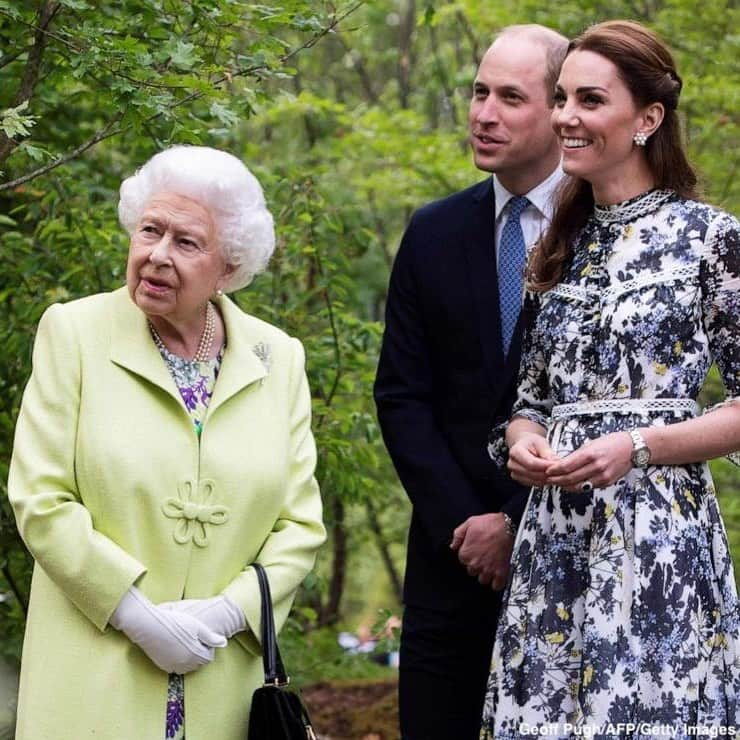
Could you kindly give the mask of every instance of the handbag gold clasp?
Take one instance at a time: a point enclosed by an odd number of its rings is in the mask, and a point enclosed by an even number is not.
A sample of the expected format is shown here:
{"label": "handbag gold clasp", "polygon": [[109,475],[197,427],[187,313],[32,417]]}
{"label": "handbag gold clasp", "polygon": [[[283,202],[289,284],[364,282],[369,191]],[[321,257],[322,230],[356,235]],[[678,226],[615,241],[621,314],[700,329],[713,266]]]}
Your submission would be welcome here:
{"label": "handbag gold clasp", "polygon": [[277,677],[272,681],[268,681],[263,684],[265,686],[271,686],[278,687],[286,686],[290,684],[290,677],[286,675],[286,681],[280,681]]}

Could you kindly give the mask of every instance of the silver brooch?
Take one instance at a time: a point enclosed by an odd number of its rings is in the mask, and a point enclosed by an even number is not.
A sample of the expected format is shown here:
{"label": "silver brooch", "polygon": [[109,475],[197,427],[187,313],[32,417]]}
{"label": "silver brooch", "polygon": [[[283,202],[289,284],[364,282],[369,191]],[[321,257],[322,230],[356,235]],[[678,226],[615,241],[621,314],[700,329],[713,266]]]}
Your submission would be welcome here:
{"label": "silver brooch", "polygon": [[271,361],[271,349],[269,345],[263,342],[260,342],[253,346],[253,351],[262,363],[267,373],[270,373]]}

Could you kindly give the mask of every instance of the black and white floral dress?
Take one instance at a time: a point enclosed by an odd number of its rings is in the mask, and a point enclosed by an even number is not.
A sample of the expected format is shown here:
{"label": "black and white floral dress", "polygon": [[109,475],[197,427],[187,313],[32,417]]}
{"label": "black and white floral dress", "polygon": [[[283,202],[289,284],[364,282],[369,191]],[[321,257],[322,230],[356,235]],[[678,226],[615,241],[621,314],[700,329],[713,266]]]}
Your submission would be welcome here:
{"label": "black and white floral dress", "polygon": [[[616,483],[588,494],[566,492],[557,487],[533,488],[517,537],[510,579],[494,650],[480,738],[502,740],[532,736],[532,727],[552,738],[595,737],[643,737],[657,725],[671,726],[677,738],[691,736],[697,726],[740,728],[740,615],[732,563],[710,473],[705,463],[634,469]],[[576,243],[572,261],[562,282],[544,294],[527,297],[530,329],[525,334],[518,398],[513,412],[547,427],[550,445],[561,456],[602,435],[616,431],[679,422],[697,413],[695,401],[713,361],[717,362],[726,390],[726,404],[740,398],[740,226],[735,218],[704,204],[681,199],[669,191],[653,191],[616,206],[596,207]],[[502,449],[494,439],[490,453]]]}

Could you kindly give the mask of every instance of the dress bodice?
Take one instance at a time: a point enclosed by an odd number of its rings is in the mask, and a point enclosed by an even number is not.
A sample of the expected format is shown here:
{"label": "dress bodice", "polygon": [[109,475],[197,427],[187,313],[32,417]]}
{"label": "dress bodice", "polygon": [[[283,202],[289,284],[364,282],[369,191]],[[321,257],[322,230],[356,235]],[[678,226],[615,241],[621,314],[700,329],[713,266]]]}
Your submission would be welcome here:
{"label": "dress bodice", "polygon": [[544,424],[553,405],[605,399],[696,398],[713,360],[718,364],[729,396],[740,396],[740,352],[737,343],[740,312],[740,228],[736,219],[705,204],[682,199],[670,191],[652,191],[617,206],[596,207],[574,245],[573,256],[562,281],[542,295],[527,296],[535,317],[525,339],[517,403],[513,410]]}

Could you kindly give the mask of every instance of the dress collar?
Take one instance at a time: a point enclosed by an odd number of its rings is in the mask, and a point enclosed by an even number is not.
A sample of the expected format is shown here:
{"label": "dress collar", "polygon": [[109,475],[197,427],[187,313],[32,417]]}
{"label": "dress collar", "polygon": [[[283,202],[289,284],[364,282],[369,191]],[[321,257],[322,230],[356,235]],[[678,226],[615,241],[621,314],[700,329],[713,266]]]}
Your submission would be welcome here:
{"label": "dress collar", "polygon": [[594,216],[597,221],[604,224],[615,223],[626,223],[653,212],[675,195],[674,191],[654,189],[619,203],[611,205],[604,205],[594,204]]}

